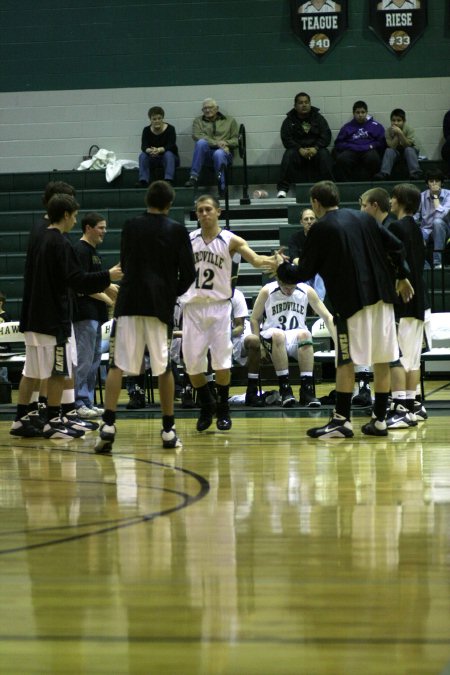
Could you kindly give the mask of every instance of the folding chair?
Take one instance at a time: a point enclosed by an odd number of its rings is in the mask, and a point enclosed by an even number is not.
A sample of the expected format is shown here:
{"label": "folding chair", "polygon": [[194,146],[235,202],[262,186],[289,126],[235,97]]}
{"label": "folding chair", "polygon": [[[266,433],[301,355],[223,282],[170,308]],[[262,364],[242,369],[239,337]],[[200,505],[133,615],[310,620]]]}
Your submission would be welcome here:
{"label": "folding chair", "polygon": [[443,312],[439,313],[432,313],[425,319],[425,331],[428,340],[431,344],[430,349],[422,353],[421,358],[420,381],[422,399],[425,399],[424,385],[425,373],[425,367],[427,362],[450,362],[450,312]]}

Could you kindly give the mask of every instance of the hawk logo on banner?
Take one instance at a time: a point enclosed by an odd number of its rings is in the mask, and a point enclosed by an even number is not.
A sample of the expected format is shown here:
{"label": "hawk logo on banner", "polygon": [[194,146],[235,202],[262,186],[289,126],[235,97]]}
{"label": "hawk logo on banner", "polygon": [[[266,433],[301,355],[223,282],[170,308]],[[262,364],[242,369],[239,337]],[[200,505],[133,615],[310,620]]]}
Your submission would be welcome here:
{"label": "hawk logo on banner", "polygon": [[338,3],[331,0],[291,0],[291,25],[295,34],[312,54],[319,58],[327,54],[335,45],[347,28],[348,23],[347,16],[347,0],[342,0]]}
{"label": "hawk logo on banner", "polygon": [[427,24],[427,0],[370,0],[370,27],[389,49],[399,56],[404,55],[423,33]]}

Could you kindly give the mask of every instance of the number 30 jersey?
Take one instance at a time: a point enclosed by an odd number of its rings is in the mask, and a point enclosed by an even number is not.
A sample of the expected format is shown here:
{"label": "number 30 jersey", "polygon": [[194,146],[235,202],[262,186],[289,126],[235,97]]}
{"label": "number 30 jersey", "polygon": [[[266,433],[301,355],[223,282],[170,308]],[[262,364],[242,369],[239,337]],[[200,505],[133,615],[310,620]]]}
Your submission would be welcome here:
{"label": "number 30 jersey", "polygon": [[209,243],[205,243],[200,228],[190,233],[196,273],[196,277],[194,282],[182,297],[183,304],[216,302],[230,299],[232,295],[231,279],[232,275],[232,259],[229,249],[232,233],[227,230],[221,230],[217,236]]}
{"label": "number 30 jersey", "polygon": [[282,292],[278,284],[278,280],[267,284],[269,294],[265,303],[263,320],[261,328],[261,333],[270,328],[279,328],[283,330],[289,330],[306,327],[305,322],[308,304],[308,298],[305,283],[299,283],[291,295],[287,295]]}

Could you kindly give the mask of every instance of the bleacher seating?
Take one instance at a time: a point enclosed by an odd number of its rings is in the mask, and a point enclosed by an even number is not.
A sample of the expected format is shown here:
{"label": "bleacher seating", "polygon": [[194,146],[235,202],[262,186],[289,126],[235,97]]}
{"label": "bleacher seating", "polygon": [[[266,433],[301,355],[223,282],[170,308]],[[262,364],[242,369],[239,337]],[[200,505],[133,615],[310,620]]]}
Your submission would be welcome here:
{"label": "bleacher seating", "polygon": [[[29,228],[42,217],[42,191],[49,180],[65,180],[77,188],[77,198],[82,206],[79,218],[88,210],[97,210],[105,215],[108,225],[104,246],[100,250],[106,266],[118,260],[122,223],[145,209],[144,190],[135,187],[137,172],[125,171],[111,184],[106,184],[104,171],[71,171],[0,175],[0,289],[6,294],[8,311],[13,320],[19,317],[23,283],[23,273]],[[244,236],[251,246],[261,253],[270,253],[281,244],[286,245],[291,235],[297,228],[301,209],[309,205],[309,184],[296,185],[295,197],[282,200],[274,198],[255,200],[248,206],[241,205],[238,198],[230,198],[229,213],[221,213],[224,225],[228,222],[232,230]],[[431,293],[433,311],[446,311],[450,306],[450,269],[425,273]],[[194,195],[193,188],[176,188],[176,200],[170,216],[184,223],[190,229],[197,226],[193,209]],[[262,274],[244,262],[241,266],[237,286],[244,292],[250,306],[264,281]],[[359,196],[374,183],[340,183],[342,205],[357,208]],[[275,183],[278,167],[249,167],[249,178],[252,183]],[[232,181],[237,184],[242,179],[241,167],[237,166],[233,168]],[[81,229],[77,225],[70,238],[79,238]],[[184,175],[181,169],[177,176],[178,183],[182,183]],[[379,182],[376,186],[392,187],[392,183]],[[421,189],[424,185],[419,181],[418,185]]]}
{"label": "bleacher seating", "polygon": [[[116,263],[119,257],[121,227],[126,220],[144,211],[145,190],[134,187],[137,176],[135,171],[124,172],[118,181],[111,185],[106,184],[103,171],[89,172],[74,171],[33,174],[4,174],[0,176],[0,288],[6,295],[9,315],[16,320],[19,316],[23,285],[23,274],[29,231],[33,224],[41,220],[43,211],[41,205],[43,188],[49,180],[65,180],[77,188],[77,199],[82,206],[79,213],[78,222],[86,211],[95,210],[104,214],[108,224],[108,229],[104,244],[100,250],[105,266]],[[286,207],[268,210],[264,203],[254,210],[250,221],[246,226],[241,205],[233,203],[230,208],[233,212],[233,229],[242,234],[259,253],[270,253],[278,244],[278,221],[274,223],[274,213],[285,219]],[[189,229],[197,227],[194,210],[194,189],[176,188],[176,203],[171,210],[171,217],[186,224]],[[243,262],[238,284],[245,292],[250,301],[257,293],[262,283],[262,274]],[[80,237],[80,227],[76,226],[70,235],[72,240]]]}

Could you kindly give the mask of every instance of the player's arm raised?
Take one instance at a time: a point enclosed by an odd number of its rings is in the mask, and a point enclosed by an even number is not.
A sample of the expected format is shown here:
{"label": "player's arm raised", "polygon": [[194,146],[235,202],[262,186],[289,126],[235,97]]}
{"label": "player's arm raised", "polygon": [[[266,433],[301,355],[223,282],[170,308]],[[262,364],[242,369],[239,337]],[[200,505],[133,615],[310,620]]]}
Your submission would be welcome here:
{"label": "player's arm raised", "polygon": [[279,263],[277,259],[276,255],[268,256],[257,254],[248,244],[244,239],[233,233],[229,249],[231,254],[238,253],[249,263],[256,268],[261,268],[267,272],[275,272]]}

